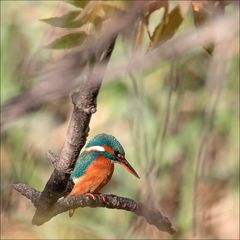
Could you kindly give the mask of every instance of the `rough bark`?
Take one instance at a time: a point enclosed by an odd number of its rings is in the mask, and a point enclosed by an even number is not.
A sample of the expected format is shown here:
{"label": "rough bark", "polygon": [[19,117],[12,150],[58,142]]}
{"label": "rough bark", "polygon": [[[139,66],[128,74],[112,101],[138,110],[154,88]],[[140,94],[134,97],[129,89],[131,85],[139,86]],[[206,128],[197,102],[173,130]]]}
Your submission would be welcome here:
{"label": "rough bark", "polygon": [[[104,199],[99,195],[95,195],[95,199],[87,195],[72,196],[60,199],[56,202],[49,212],[38,219],[38,224],[36,225],[41,225],[49,220],[55,216],[62,213],[74,208],[95,207],[103,207],[113,209],[119,209],[129,211],[134,213],[139,216],[142,216],[148,223],[153,225],[162,231],[168,232],[170,234],[174,234],[176,231],[169,219],[160,212],[159,210],[150,208],[144,204],[140,202],[135,201],[131,199],[110,194],[104,194]],[[27,198],[31,200],[34,205],[37,206],[41,193],[38,191],[26,185],[26,184],[19,183],[12,185],[15,189]]]}

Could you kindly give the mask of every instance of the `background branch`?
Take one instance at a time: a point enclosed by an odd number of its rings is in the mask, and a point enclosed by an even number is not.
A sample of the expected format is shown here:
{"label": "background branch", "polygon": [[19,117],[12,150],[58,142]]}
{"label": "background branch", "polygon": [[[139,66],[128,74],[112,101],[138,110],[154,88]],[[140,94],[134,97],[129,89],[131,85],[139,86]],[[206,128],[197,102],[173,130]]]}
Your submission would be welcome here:
{"label": "background branch", "polygon": [[[119,209],[129,211],[134,213],[139,216],[142,216],[148,223],[153,225],[162,231],[165,231],[173,235],[176,231],[169,219],[156,209],[151,209],[141,202],[137,202],[131,199],[110,194],[104,194],[105,200],[97,195],[95,200],[92,198],[86,195],[73,196],[65,198],[58,200],[52,209],[38,221],[38,226],[48,221],[53,217],[64,212],[68,211],[69,209],[81,207],[81,208],[88,207],[104,207],[112,209]],[[22,183],[12,185],[16,190],[27,198],[31,200],[34,205],[37,206],[41,193],[33,188],[30,187]]]}
{"label": "background branch", "polygon": [[[145,70],[155,66],[161,60],[166,60],[178,57],[187,52],[189,52],[196,47],[205,46],[214,42],[223,42],[232,38],[239,32],[239,24],[235,24],[238,20],[238,15],[235,16],[221,15],[216,19],[210,21],[205,25],[196,29],[195,28],[188,32],[172,39],[150,51],[147,54],[140,51],[136,53],[129,63],[129,57],[123,58],[116,63],[111,65],[111,69],[106,72],[106,77],[113,78],[121,75],[126,72]],[[79,79],[75,78],[81,74],[83,80],[86,76],[85,61],[87,57],[86,52],[81,49],[73,53],[72,53],[48,67],[44,70],[44,74],[42,74],[38,83],[28,90],[14,97],[4,104],[2,105],[1,110],[2,115],[1,124],[11,121],[37,108],[42,104],[64,96],[68,95],[71,90],[79,86]],[[108,29],[101,34],[94,43],[95,45],[91,44],[83,47],[92,51],[96,49],[95,44],[101,50],[100,46],[106,46],[106,40],[116,32],[115,26],[121,25],[117,28],[120,32],[132,25],[139,15],[138,11],[135,8],[135,11],[131,11],[132,17],[127,14],[123,17],[114,19],[108,26],[107,24]],[[94,70],[96,75],[105,69],[104,65],[99,64],[94,66]],[[58,84],[55,84],[57,78]],[[123,23],[121,19],[125,19]]]}
{"label": "background branch", "polygon": [[[47,64],[43,69],[36,77],[37,82],[34,86],[22,93],[12,98],[3,105],[1,109],[2,116],[1,119],[1,125],[3,125],[11,120],[16,119],[26,113],[31,112],[39,108],[43,104],[67,95],[74,89],[79,88],[79,85],[87,82],[89,77],[89,70],[86,66],[90,58],[95,58],[96,54],[100,56],[102,52],[108,48],[109,42],[119,34],[122,33],[128,29],[131,29],[140,15],[144,5],[144,2],[140,3],[133,3],[126,13],[120,13],[112,17],[106,25],[105,25],[100,33],[93,37],[89,37],[89,40],[85,42],[82,46],[76,48],[59,60]],[[102,66],[97,72],[104,72],[105,65],[100,61],[93,64]]]}

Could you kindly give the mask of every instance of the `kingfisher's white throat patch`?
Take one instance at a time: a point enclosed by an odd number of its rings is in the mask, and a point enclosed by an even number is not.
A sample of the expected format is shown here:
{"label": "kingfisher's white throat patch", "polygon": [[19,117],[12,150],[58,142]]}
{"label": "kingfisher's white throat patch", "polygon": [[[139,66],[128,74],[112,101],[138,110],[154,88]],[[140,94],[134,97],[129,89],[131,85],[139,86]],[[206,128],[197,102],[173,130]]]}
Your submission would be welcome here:
{"label": "kingfisher's white throat patch", "polygon": [[84,149],[85,152],[96,151],[104,152],[105,151],[104,147],[100,146],[92,146]]}

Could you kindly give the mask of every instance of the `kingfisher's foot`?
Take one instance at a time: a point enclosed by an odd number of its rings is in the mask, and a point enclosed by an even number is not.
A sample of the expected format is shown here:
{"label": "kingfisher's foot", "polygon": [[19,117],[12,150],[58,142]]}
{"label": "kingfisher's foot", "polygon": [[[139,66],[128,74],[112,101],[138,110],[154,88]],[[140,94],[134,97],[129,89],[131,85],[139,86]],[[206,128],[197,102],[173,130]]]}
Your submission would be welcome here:
{"label": "kingfisher's foot", "polygon": [[106,201],[105,194],[99,193],[94,193],[99,196],[102,200],[103,201],[105,202]]}
{"label": "kingfisher's foot", "polygon": [[85,193],[84,195],[90,196],[93,200],[96,200],[96,196],[94,194],[90,193]]}

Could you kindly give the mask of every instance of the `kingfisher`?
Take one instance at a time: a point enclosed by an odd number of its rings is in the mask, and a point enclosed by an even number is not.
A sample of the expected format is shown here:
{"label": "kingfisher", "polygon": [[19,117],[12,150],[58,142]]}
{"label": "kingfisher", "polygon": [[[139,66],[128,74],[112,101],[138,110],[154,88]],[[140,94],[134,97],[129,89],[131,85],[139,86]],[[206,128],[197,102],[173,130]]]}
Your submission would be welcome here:
{"label": "kingfisher", "polygon": [[[122,146],[118,140],[114,136],[107,134],[98,134],[91,139],[85,146],[79,156],[79,157],[71,174],[71,178],[74,184],[73,188],[68,196],[84,194],[92,196],[95,199],[94,193],[99,194],[99,192],[110,180],[112,176],[114,169],[114,164],[117,163],[121,165],[128,171],[136,177],[139,178],[137,173],[126,159],[124,150]],[[74,209],[70,209],[69,214],[70,218],[74,213]]]}

